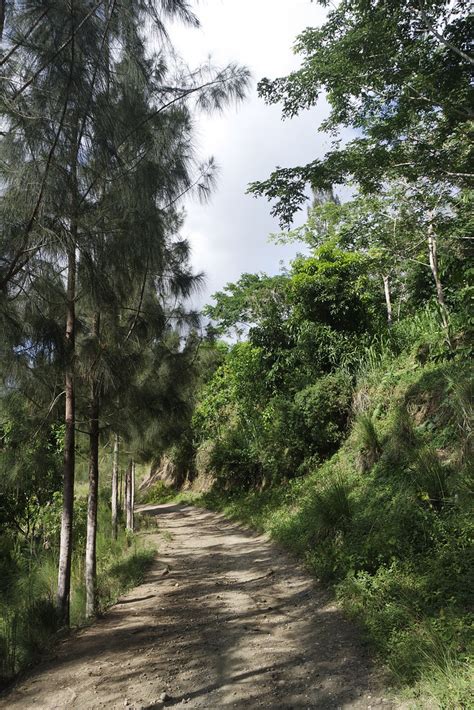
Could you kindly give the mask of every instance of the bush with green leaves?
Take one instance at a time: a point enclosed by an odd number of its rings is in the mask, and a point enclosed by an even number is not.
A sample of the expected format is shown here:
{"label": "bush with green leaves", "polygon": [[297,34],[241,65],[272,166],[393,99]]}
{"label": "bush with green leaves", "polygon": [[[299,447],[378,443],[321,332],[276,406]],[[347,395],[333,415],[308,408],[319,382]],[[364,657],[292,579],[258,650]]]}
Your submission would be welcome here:
{"label": "bush with green leaves", "polygon": [[33,414],[23,399],[12,394],[1,401],[2,422],[0,428],[0,528],[1,532],[16,531],[28,538],[35,535],[42,507],[52,501],[55,493],[61,487],[62,439],[65,432],[61,424],[46,424]]}
{"label": "bush with green leaves", "polygon": [[315,383],[296,393],[294,401],[299,424],[299,430],[306,445],[308,454],[316,453],[324,458],[335,451],[346,433],[348,419],[351,409],[353,386],[350,376],[345,371],[338,371],[319,378]]}

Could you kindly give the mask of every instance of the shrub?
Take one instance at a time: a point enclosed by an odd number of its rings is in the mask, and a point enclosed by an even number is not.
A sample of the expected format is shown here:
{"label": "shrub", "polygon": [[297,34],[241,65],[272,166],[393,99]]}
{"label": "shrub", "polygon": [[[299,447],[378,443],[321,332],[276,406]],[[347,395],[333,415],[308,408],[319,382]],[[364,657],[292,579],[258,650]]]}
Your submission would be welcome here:
{"label": "shrub", "polygon": [[234,426],[230,426],[221,437],[214,442],[211,458],[211,469],[215,472],[217,484],[225,488],[233,487],[245,490],[262,482],[262,466],[255,457],[249,445],[249,438],[245,429]]}
{"label": "shrub", "polygon": [[140,503],[145,504],[159,504],[168,502],[173,499],[176,494],[176,490],[167,485],[162,481],[158,481],[143,491],[140,496]]}
{"label": "shrub", "polygon": [[321,457],[326,457],[335,451],[342,440],[346,431],[352,396],[352,385],[350,377],[344,371],[339,371],[320,378],[316,383],[305,388],[295,395],[296,414],[301,419],[300,434],[303,440],[309,444],[311,453],[318,453]]}

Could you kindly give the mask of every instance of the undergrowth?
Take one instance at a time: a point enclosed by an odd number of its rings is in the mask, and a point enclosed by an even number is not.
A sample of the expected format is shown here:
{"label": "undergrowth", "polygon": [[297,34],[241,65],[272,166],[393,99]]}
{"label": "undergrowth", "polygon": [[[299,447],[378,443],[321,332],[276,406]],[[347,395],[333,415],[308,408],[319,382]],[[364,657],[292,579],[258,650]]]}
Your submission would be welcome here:
{"label": "undergrowth", "polygon": [[[36,539],[28,541],[4,537],[1,542],[0,569],[0,686],[6,684],[21,670],[31,663],[50,646],[58,630],[55,602],[57,579],[58,536],[60,521],[60,496],[51,505],[46,507]],[[142,582],[144,574],[154,557],[154,549],[144,545],[138,537],[120,530],[116,541],[112,536],[110,509],[102,499],[98,512],[97,557],[97,577],[99,612],[103,611],[117,600],[122,593]],[[85,623],[84,552],[84,542],[86,525],[86,500],[77,499],[75,511],[75,541],[71,577],[71,626],[78,626]]]}
{"label": "undergrowth", "polygon": [[138,499],[140,503],[146,505],[151,504],[168,502],[174,499],[176,492],[162,481],[157,481],[139,493]]}

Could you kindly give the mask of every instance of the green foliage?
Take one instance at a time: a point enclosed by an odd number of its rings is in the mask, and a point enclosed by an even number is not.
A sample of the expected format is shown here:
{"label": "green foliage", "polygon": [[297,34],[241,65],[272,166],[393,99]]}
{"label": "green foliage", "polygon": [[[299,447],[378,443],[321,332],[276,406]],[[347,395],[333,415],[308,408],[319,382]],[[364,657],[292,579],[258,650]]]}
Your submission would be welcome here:
{"label": "green foliage", "polygon": [[176,494],[176,491],[168,486],[162,481],[158,481],[151,486],[145,489],[139,496],[140,503],[147,505],[148,504],[159,504],[168,502],[174,498]]}
{"label": "green foliage", "polygon": [[333,452],[343,437],[351,404],[352,386],[350,377],[342,371],[323,377],[314,384],[296,392],[293,400],[279,393],[272,394],[260,377],[264,366],[261,350],[248,344],[240,344],[233,348],[226,362],[202,392],[193,419],[196,444],[211,440],[213,444],[209,464],[216,476],[226,485],[248,486],[254,484],[267,484],[285,477],[291,478],[296,475],[304,459],[311,455],[321,459]]}
{"label": "green foliage", "polygon": [[364,332],[377,329],[378,319],[382,315],[380,289],[370,276],[372,265],[371,259],[361,253],[341,250],[335,243],[327,243],[315,250],[314,256],[297,258],[293,263],[291,280],[289,286],[290,302],[295,305],[298,315],[304,319],[328,325],[334,329],[349,332]]}
{"label": "green foliage", "polygon": [[[15,393],[1,399],[2,422],[0,435],[0,530],[20,532],[27,538],[33,537],[40,515],[41,507],[50,501],[54,493],[60,487],[62,458],[61,453],[63,427],[57,423],[43,424],[28,402]],[[42,435],[38,436],[40,430]]]}
{"label": "green foliage", "polygon": [[345,371],[335,371],[337,372],[319,378],[316,383],[301,390],[295,395],[295,407],[302,437],[304,441],[308,452],[317,453],[322,458],[334,452],[342,440],[346,431],[347,422],[351,407],[352,395],[352,382],[350,377]]}
{"label": "green foliage", "polygon": [[[466,135],[469,130],[470,78],[472,63],[469,53],[471,22],[468,3],[464,1],[452,5],[439,1],[415,5],[405,0],[367,3],[363,0],[344,0],[331,8],[321,28],[307,28],[297,39],[295,48],[302,61],[301,68],[284,77],[273,80],[263,79],[259,85],[260,95],[270,104],[281,103],[284,116],[291,117],[316,104],[323,90],[331,109],[329,117],[320,128],[335,133],[334,144],[323,159],[316,159],[303,166],[276,169],[269,179],[251,184],[250,191],[276,201],[272,211],[286,227],[306,199],[306,185],[323,190],[352,178],[367,192],[377,193],[385,181],[396,177],[414,185],[421,178],[428,177],[433,180],[448,180],[454,185],[466,185],[470,178],[470,150]],[[356,136],[341,146],[338,132],[347,127],[354,129]]]}
{"label": "green foliage", "polygon": [[283,275],[270,277],[264,274],[251,274],[245,273],[240,278],[238,282],[227,284],[223,291],[215,293],[212,297],[216,304],[206,306],[203,313],[217,323],[219,332],[235,332],[240,335],[252,327],[258,326],[262,327],[264,323],[277,322],[281,319],[286,306],[285,292],[286,280]]}

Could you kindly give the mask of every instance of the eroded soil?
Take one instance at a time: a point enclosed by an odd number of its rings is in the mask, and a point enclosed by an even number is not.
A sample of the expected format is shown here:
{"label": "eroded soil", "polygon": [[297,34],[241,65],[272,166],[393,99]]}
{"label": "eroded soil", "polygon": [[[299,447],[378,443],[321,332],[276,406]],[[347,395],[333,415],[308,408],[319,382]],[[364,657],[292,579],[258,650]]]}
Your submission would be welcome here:
{"label": "eroded soil", "polygon": [[326,595],[290,557],[265,537],[248,532],[217,514],[195,508],[170,504],[145,508],[148,513],[157,516],[160,532],[151,535],[158,548],[158,556],[143,585],[128,593],[100,621],[61,642],[52,656],[24,677],[8,695],[0,698],[0,708],[17,709],[88,708],[156,708],[182,706],[207,709],[232,708],[298,709],[303,708],[402,708],[387,697],[357,631]]}

